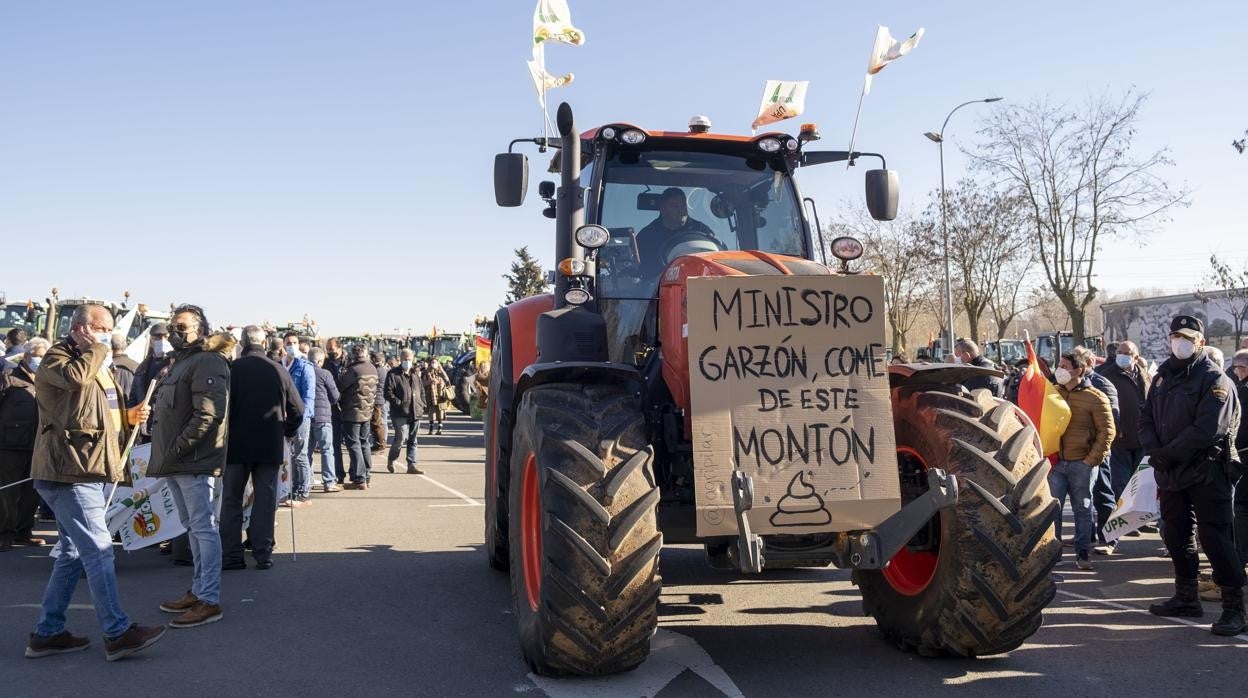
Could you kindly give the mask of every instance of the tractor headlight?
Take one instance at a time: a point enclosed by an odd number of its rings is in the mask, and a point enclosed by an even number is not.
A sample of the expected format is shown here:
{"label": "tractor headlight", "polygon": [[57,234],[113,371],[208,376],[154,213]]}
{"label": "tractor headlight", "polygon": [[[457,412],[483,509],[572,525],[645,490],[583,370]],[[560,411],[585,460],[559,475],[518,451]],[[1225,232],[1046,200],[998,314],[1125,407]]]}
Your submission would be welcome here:
{"label": "tractor headlight", "polygon": [[574,305],[581,305],[589,301],[593,298],[588,291],[582,288],[572,288],[565,292],[564,298],[567,303]]}
{"label": "tractor headlight", "polygon": [[831,251],[836,258],[846,262],[857,259],[862,256],[864,249],[863,244],[855,238],[846,236],[842,236],[834,239],[831,243]]}
{"label": "tractor headlight", "polygon": [[639,145],[645,140],[646,134],[640,130],[634,129],[629,129],[631,130],[624,131],[621,137],[623,142],[629,145]]}
{"label": "tractor headlight", "polygon": [[769,153],[774,153],[779,151],[781,147],[780,141],[775,138],[765,138],[758,141],[758,147],[763,151]]}
{"label": "tractor headlight", "polygon": [[588,249],[596,249],[606,245],[610,238],[610,233],[604,226],[593,224],[589,224],[579,227],[575,234],[575,239],[578,244]]}
{"label": "tractor headlight", "polygon": [[601,131],[602,138],[609,140],[614,139],[617,134],[615,129],[612,127],[604,127]]}
{"label": "tractor headlight", "polygon": [[587,267],[584,260],[573,258],[566,258],[559,263],[559,272],[565,276],[581,276],[585,274]]}

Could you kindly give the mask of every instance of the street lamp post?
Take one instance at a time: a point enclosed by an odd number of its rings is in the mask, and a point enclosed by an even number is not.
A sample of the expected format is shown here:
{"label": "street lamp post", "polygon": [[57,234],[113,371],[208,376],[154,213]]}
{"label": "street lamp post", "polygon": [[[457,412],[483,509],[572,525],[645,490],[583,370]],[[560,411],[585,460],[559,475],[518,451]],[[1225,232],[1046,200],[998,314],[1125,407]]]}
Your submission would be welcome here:
{"label": "street lamp post", "polygon": [[971,104],[980,103],[990,103],[1000,101],[1002,97],[993,97],[963,102],[950,111],[938,133],[928,132],[923,135],[938,144],[940,164],[941,200],[943,248],[944,268],[944,285],[946,318],[947,324],[944,350],[946,354],[953,351],[954,337],[951,274],[949,254],[949,239],[947,225],[947,196],[944,171],[943,154],[944,132],[950,119],[956,111]]}

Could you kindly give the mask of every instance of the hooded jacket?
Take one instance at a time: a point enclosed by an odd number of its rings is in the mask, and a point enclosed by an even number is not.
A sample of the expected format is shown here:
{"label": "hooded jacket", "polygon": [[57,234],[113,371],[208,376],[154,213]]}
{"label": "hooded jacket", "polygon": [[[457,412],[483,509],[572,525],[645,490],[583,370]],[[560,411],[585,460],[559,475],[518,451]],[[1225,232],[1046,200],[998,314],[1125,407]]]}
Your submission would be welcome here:
{"label": "hooded jacket", "polygon": [[377,372],[367,358],[359,358],[353,360],[344,370],[338,381],[341,398],[339,402],[342,421],[350,423],[370,422],[373,414],[377,395],[380,389]]}
{"label": "hooded jacket", "polygon": [[229,332],[221,332],[207,337],[174,353],[174,363],[159,385],[151,419],[152,448],[148,477],[160,477],[174,475],[219,475],[226,461],[227,423],[230,382],[229,357],[236,341]]}
{"label": "hooded jacket", "polygon": [[16,367],[0,371],[0,450],[33,451],[38,423],[38,408],[35,389],[35,376],[29,372],[24,363],[19,363]]}
{"label": "hooded jacket", "polygon": [[1181,360],[1172,356],[1161,365],[1152,381],[1141,417],[1140,440],[1153,468],[1158,488],[1173,491],[1208,482],[1222,467],[1224,439],[1239,426],[1234,421],[1238,405],[1235,387],[1203,348],[1189,360]]}
{"label": "hooded jacket", "polygon": [[39,421],[32,459],[32,477],[39,480],[69,483],[117,482],[125,478],[120,446],[128,434],[125,397],[118,392],[117,399],[122,425],[118,431],[110,415],[111,408],[100,371],[111,350],[110,345],[97,343],[80,351],[68,338],[55,344],[47,351],[34,378]]}

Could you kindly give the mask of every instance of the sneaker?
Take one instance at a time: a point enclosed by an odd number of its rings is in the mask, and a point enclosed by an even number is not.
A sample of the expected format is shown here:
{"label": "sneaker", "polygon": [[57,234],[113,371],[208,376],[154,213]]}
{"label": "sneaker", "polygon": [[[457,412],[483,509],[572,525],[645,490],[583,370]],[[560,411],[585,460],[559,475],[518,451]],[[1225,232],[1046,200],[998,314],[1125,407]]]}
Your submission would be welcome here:
{"label": "sneaker", "polygon": [[1219,602],[1223,599],[1221,589],[1212,579],[1204,580],[1203,579],[1198,582],[1198,593],[1199,597],[1202,601]]}
{"label": "sneaker", "polygon": [[1077,558],[1075,562],[1077,569],[1082,570],[1093,570],[1094,566],[1090,559],[1086,558]]}
{"label": "sneaker", "polygon": [[390,473],[394,473],[395,469],[393,461],[389,461],[386,467],[388,472]]}
{"label": "sneaker", "polygon": [[284,499],[278,503],[278,508],[292,508],[291,500],[287,499]]}
{"label": "sneaker", "polygon": [[223,616],[220,606],[216,604],[210,604],[197,600],[195,605],[182,614],[170,621],[169,626],[175,628],[188,628],[208,624],[220,620]]}
{"label": "sneaker", "polygon": [[323,493],[332,493],[339,492],[343,489],[337,484],[331,483],[323,486]]}
{"label": "sneaker", "polygon": [[1113,543],[1103,543],[1093,547],[1093,552],[1099,555],[1104,555],[1106,556],[1114,554],[1116,547]]}
{"label": "sneaker", "polygon": [[177,600],[167,601],[160,604],[160,610],[169,613],[183,613],[192,608],[195,604],[199,603],[199,599],[191,592],[187,591],[184,596]]}
{"label": "sneaker", "polygon": [[358,482],[351,482],[344,485],[343,488],[347,490],[364,490],[368,488],[368,485],[366,481],[360,481]]}
{"label": "sneaker", "polygon": [[413,465],[414,466],[408,466],[407,471],[408,474],[416,474],[419,475],[425,473],[417,467]]}
{"label": "sneaker", "polygon": [[56,654],[74,652],[86,649],[89,644],[89,638],[76,636],[67,631],[63,631],[55,635],[45,637],[30,633],[25,653],[25,658],[39,658]]}
{"label": "sneaker", "polygon": [[15,537],[12,543],[17,546],[28,546],[37,547],[46,545],[46,539],[30,536],[26,536],[24,537]]}
{"label": "sneaker", "polygon": [[105,640],[106,661],[115,661],[140,651],[150,646],[159,640],[167,630],[166,626],[143,626],[133,623],[127,631],[114,640]]}
{"label": "sneaker", "polygon": [[274,563],[271,559],[265,559],[261,560],[257,560],[255,566],[256,570],[267,570],[272,568]]}
{"label": "sneaker", "polygon": [[304,508],[311,505],[312,503],[310,500],[297,498],[292,500],[290,504],[291,508]]}

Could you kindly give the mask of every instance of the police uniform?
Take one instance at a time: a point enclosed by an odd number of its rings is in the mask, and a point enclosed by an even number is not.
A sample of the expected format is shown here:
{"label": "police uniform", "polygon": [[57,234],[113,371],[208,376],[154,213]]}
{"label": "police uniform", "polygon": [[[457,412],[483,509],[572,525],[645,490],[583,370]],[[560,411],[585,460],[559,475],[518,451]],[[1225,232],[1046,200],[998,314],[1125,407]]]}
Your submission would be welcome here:
{"label": "police uniform", "polygon": [[[1222,589],[1224,615],[1215,628],[1227,621],[1227,614],[1237,612],[1240,626],[1243,622],[1243,587],[1246,575],[1235,551],[1232,533],[1231,482],[1228,473],[1236,456],[1233,441],[1238,425],[1239,405],[1235,387],[1205,350],[1199,348],[1186,360],[1173,355],[1159,367],[1145,402],[1140,425],[1141,444],[1148,456],[1158,485],[1164,539],[1175,569],[1176,596],[1165,603],[1152,605],[1149,610],[1158,615],[1199,617],[1203,613],[1196,593],[1198,563],[1193,527],[1213,568],[1213,579]],[[1192,316],[1176,316],[1171,323],[1171,337],[1196,341],[1203,336],[1203,322]]]}

